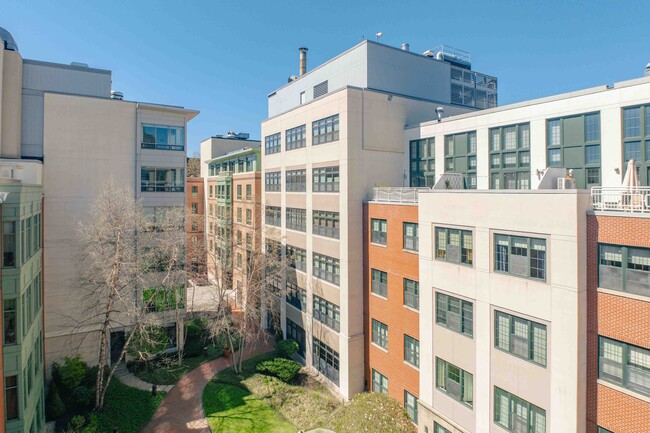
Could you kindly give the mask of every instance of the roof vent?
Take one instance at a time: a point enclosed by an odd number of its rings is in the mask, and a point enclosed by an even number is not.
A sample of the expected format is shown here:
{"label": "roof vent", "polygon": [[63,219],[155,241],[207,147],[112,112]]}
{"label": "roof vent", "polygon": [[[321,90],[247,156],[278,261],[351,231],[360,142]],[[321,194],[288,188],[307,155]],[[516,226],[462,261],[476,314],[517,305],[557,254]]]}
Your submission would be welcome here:
{"label": "roof vent", "polygon": [[404,43],[401,45],[401,49],[404,51],[408,51],[406,52],[410,51],[410,48],[408,43]]}
{"label": "roof vent", "polygon": [[431,50],[427,50],[422,54],[425,56],[431,58],[435,57],[435,53]]}
{"label": "roof vent", "polygon": [[78,67],[89,68],[89,65],[85,63],[79,62],[71,62],[70,65],[73,66]]}
{"label": "roof vent", "polygon": [[111,99],[118,100],[123,100],[123,92],[114,90],[111,90]]}

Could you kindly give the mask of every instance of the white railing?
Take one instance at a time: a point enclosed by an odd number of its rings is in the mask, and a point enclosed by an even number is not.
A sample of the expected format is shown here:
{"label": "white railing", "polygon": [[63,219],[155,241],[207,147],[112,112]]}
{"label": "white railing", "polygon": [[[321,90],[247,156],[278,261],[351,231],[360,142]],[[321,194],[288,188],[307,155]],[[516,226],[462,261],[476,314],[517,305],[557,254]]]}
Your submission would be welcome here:
{"label": "white railing", "polygon": [[370,201],[381,202],[418,203],[418,191],[430,191],[430,188],[423,187],[419,188],[413,187],[374,187],[369,198]]}
{"label": "white railing", "polygon": [[591,187],[592,205],[594,211],[638,213],[650,214],[650,187],[637,187],[633,188],[623,187]]}

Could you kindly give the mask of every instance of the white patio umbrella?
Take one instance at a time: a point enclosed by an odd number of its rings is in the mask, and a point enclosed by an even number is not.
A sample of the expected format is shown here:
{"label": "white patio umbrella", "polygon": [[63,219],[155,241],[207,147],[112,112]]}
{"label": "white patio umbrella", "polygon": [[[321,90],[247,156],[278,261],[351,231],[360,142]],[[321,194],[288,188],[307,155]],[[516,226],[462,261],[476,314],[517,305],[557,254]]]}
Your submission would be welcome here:
{"label": "white patio umbrella", "polygon": [[622,186],[631,192],[637,192],[638,190],[639,182],[634,160],[630,160],[627,165],[626,172],[623,179]]}

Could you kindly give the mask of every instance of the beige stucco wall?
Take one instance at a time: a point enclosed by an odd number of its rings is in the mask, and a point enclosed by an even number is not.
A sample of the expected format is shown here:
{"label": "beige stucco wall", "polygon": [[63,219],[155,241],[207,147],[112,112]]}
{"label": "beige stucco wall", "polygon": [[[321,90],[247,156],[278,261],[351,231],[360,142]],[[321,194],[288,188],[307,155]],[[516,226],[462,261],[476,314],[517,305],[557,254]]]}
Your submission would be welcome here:
{"label": "beige stucco wall", "polygon": [[22,70],[23,62],[22,58],[18,52],[6,50],[0,48],[0,157],[5,158],[20,158],[21,130],[22,84]]}

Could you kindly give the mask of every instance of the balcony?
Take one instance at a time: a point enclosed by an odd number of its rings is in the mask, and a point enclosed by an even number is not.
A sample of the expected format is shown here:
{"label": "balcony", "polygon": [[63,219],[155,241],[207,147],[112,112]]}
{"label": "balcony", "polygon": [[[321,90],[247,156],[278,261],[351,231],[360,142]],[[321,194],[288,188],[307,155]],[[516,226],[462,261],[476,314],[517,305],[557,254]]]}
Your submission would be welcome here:
{"label": "balcony", "polygon": [[622,213],[633,214],[644,214],[650,216],[650,187],[636,187],[632,188],[624,187],[591,187],[592,207],[593,211]]}
{"label": "balcony", "polygon": [[432,188],[422,187],[374,187],[370,193],[368,199],[370,201],[378,202],[407,203],[418,203],[418,192],[430,191]]}

